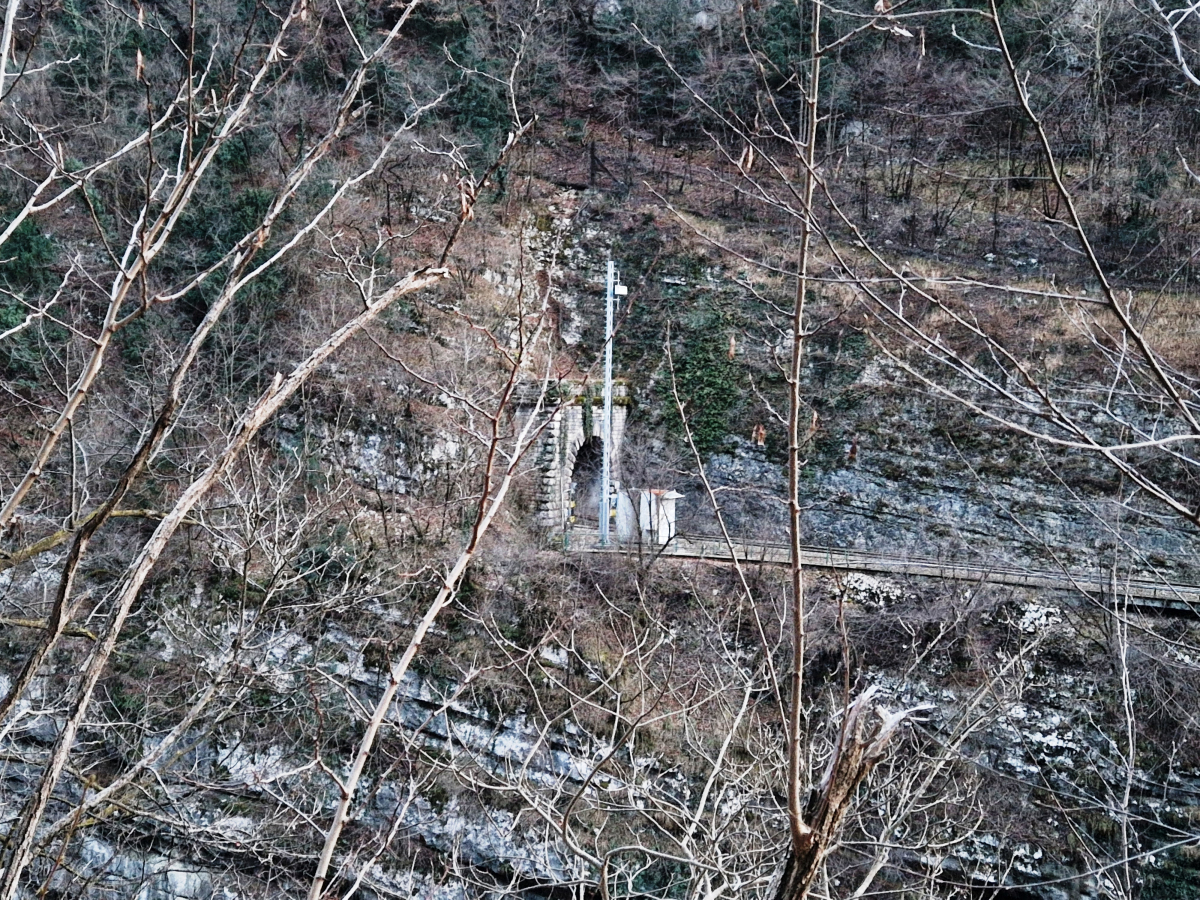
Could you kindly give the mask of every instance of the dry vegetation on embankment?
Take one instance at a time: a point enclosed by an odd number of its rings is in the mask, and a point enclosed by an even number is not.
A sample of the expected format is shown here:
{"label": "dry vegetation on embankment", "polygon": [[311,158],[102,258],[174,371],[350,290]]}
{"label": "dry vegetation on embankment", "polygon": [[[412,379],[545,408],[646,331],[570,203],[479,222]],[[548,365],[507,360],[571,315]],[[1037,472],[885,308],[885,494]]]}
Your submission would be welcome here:
{"label": "dry vegetation on embankment", "polygon": [[[68,192],[19,226],[0,248],[3,500],[30,469],[32,490],[0,514],[4,547],[22,562],[0,574],[0,696],[31,666],[0,726],[4,896],[302,894],[387,665],[402,651],[497,484],[518,416],[503,406],[508,376],[593,377],[600,326],[597,280],[611,251],[632,287],[615,354],[633,389],[629,477],[691,478],[672,379],[700,453],[724,479],[720,497],[745,534],[778,526],[786,363],[799,231],[796,148],[770,129],[799,122],[807,36],[795,4],[765,1],[726,15],[681,4],[463,3],[425,3],[356,83],[360,47],[378,46],[401,13],[389,4],[197,7],[196,20],[168,3],[20,5],[14,50],[30,64],[2,103],[0,206],[14,224],[39,183]],[[877,21],[827,59],[819,104],[819,199],[803,380],[805,529],[831,543],[913,546],[1123,571],[1186,571],[1197,470],[1190,455],[1148,446],[1098,456],[1031,442],[921,384],[922,377],[1018,427],[1070,428],[1028,400],[1043,386],[1102,448],[1138,435],[1186,434],[1200,347],[1193,315],[1197,184],[1184,167],[1200,129],[1194,97],[1149,6],[1028,1],[1003,4],[1002,20],[1082,221],[1122,305],[1102,296],[1082,257],[1029,120],[1018,107],[982,16],[930,17],[910,42]],[[788,642],[779,573],[588,563],[547,552],[528,525],[538,503],[531,454],[478,557],[422,645],[368,763],[339,852],[337,890],[410,897],[427,890],[594,891],[604,853],[624,896],[762,895],[781,856]],[[1022,594],[812,578],[802,749],[817,778],[847,690],[876,684],[888,709],[932,703],[874,775],[830,859],[822,893],[937,897],[974,888],[1174,900],[1194,894],[1197,643],[1190,620],[1151,620]],[[245,409],[397,278],[446,263],[447,278],[398,300],[310,376],[266,427],[228,449]],[[181,521],[143,586],[130,587],[133,561],[208,466],[231,462]],[[90,358],[101,367],[79,410],[56,420]],[[505,135],[539,116],[502,160]],[[57,534],[65,540],[33,559],[20,554]],[[834,36],[872,19],[831,19]],[[178,405],[167,383],[183,361]],[[378,168],[373,154],[400,131]],[[95,662],[94,694],[80,674]]]}

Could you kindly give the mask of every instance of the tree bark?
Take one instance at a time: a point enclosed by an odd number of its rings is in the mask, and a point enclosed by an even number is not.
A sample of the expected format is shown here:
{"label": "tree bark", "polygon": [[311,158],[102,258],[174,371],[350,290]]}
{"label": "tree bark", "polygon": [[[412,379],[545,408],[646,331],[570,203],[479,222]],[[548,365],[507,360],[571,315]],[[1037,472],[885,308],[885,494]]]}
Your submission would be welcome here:
{"label": "tree bark", "polygon": [[824,858],[836,845],[842,822],[859,787],[866,781],[881,758],[891,737],[912,711],[890,713],[872,704],[876,689],[870,687],[849,705],[840,730],[837,744],[820,784],[810,792],[802,815],[807,829],[800,839],[793,841],[774,894],[775,900],[804,900],[808,895]]}

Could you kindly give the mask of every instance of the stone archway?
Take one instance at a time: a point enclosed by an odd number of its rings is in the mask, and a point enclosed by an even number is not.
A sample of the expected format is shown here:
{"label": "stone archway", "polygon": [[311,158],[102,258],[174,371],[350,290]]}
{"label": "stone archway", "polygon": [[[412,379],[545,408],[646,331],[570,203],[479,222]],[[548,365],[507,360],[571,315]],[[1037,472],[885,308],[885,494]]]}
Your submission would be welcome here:
{"label": "stone archway", "polygon": [[[594,385],[578,385],[572,402],[563,404],[554,413],[543,431],[536,458],[540,472],[538,525],[555,533],[564,532],[571,514],[570,503],[571,485],[580,452],[597,455],[602,443],[602,401]],[[627,386],[622,382],[614,382],[613,396],[612,459],[612,479],[620,481],[620,459],[629,399]],[[590,517],[598,522],[598,510],[593,506]],[[585,445],[594,449],[585,451]]]}
{"label": "stone archway", "polygon": [[591,523],[599,521],[599,509],[601,493],[601,478],[603,447],[603,441],[599,436],[587,437],[581,442],[570,465],[569,484],[574,485],[575,514],[578,521]]}

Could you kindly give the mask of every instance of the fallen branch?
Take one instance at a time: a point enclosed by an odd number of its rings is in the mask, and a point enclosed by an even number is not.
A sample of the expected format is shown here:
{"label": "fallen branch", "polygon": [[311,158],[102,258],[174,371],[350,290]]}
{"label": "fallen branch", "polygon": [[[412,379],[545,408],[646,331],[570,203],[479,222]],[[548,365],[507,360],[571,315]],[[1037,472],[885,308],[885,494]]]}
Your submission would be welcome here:
{"label": "fallen branch", "polygon": [[[12,568],[65,543],[82,527],[91,521],[98,511],[94,511],[77,522],[74,528],[61,529],[31,544],[12,551],[0,550],[0,572]],[[108,515],[115,518],[142,518],[161,521],[165,514],[160,511],[145,509],[112,510]],[[184,524],[195,525],[199,524],[195,519],[187,519]]]}
{"label": "fallen branch", "polygon": [[[5,626],[45,630],[50,627],[50,623],[44,619],[32,619],[0,616],[0,625]],[[63,630],[64,635],[87,638],[93,641],[97,641],[97,636],[91,631],[78,625],[68,624]]]}

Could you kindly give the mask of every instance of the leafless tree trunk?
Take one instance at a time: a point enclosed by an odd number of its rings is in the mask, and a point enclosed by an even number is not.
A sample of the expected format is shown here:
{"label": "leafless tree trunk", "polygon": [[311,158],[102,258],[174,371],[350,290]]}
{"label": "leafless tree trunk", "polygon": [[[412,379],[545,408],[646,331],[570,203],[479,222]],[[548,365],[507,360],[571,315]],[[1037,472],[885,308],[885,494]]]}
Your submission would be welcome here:
{"label": "leafless tree trunk", "polygon": [[[47,662],[70,636],[88,635],[93,643],[55,705],[62,711],[53,745],[40,765],[32,792],[8,828],[0,860],[0,897],[13,898],[25,889],[29,867],[37,856],[61,859],[84,812],[123,795],[156,770],[222,692],[221,679],[237,652],[189,702],[168,734],[115,780],[48,824],[47,817],[104,679],[133,611],[180,528],[204,521],[203,503],[235,469],[272,417],[296,398],[321,367],[399,301],[435,287],[447,279],[449,257],[478,200],[479,189],[463,192],[443,241],[406,275],[380,269],[376,260],[399,245],[394,235],[363,246],[370,274],[358,279],[363,266],[356,252],[343,252],[341,233],[325,234],[330,222],[395,154],[395,149],[443,97],[416,98],[399,124],[375,139],[362,134],[364,86],[390,55],[417,2],[406,4],[368,50],[355,41],[358,55],[339,94],[331,99],[323,128],[310,134],[261,207],[228,248],[194,274],[179,275],[161,260],[178,253],[188,218],[198,216],[197,199],[230,144],[260,123],[265,106],[292,74],[288,60],[311,26],[309,3],[298,0],[269,28],[269,41],[255,44],[253,20],[243,36],[245,57],[220,84],[214,68],[198,66],[197,9],[191,8],[191,45],[180,50],[187,76],[162,109],[153,108],[159,61],[137,58],[136,81],[146,90],[146,129],[94,164],[68,172],[61,152],[44,137],[54,126],[20,119],[29,134],[33,165],[42,167],[25,202],[0,236],[1,244],[34,215],[83,194],[103,235],[113,271],[96,329],[86,316],[72,324],[84,348],[78,368],[67,368],[58,407],[49,411],[40,444],[22,473],[14,473],[0,509],[0,529],[17,535],[17,546],[2,556],[5,569],[17,568],[69,544],[58,570],[57,593],[42,619],[19,619],[41,631],[0,701],[0,736],[12,730],[36,681],[47,677]],[[146,488],[148,474],[183,428],[206,352],[252,286],[289,263],[320,236],[328,241],[358,293],[360,310],[330,316],[321,335],[254,397],[224,401],[241,410],[228,432],[181,467],[179,483],[157,510],[123,509],[128,494]],[[77,453],[75,429],[113,368],[114,342],[136,322],[202,290],[214,290],[204,314],[175,355],[150,420],[112,482],[73,483],[74,497],[101,496],[102,502],[89,509],[72,508],[64,526],[30,539],[17,524],[48,501],[38,493],[62,454],[64,438]],[[392,692],[435,617],[450,598],[495,515],[501,510],[541,418],[530,418],[515,445],[507,447],[504,420],[512,397],[542,353],[537,332],[519,354],[507,354],[508,386],[490,417],[490,442],[477,521],[467,548],[446,571],[441,593],[417,631],[403,664],[396,669]],[[107,526],[138,516],[156,523],[97,608],[83,571]],[[121,243],[109,240],[88,190],[91,180],[135,157],[143,189],[127,220],[118,220]],[[481,182],[492,176],[532,123],[518,121]],[[344,154],[347,140],[354,142],[357,162],[318,182],[315,175]],[[317,896],[343,820],[344,808],[335,820],[313,892]],[[8,60],[16,3],[12,2],[5,21],[3,59]],[[327,187],[319,201],[298,218],[301,196]],[[343,784],[347,804],[354,794],[356,775]],[[368,737],[357,759],[359,771],[372,746]],[[83,614],[92,620],[94,631],[72,621]],[[20,328],[6,331],[0,340],[18,338]],[[98,287],[102,271],[85,274]],[[377,718],[385,714],[391,700],[382,701]],[[220,37],[207,51],[218,53]],[[161,149],[174,140],[173,154]]]}

